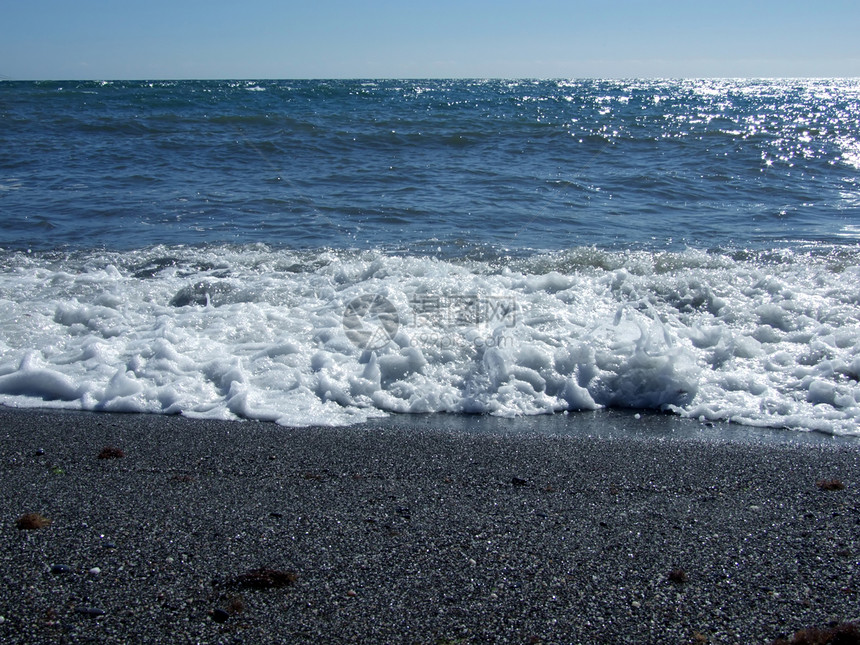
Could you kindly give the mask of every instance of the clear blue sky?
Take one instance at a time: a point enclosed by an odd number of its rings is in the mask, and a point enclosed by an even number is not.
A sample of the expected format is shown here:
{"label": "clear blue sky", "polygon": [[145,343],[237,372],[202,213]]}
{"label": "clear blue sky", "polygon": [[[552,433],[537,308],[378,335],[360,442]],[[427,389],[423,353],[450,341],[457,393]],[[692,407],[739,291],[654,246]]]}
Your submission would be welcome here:
{"label": "clear blue sky", "polygon": [[412,1],[360,0],[231,0],[0,0],[0,77],[12,79],[314,78],[393,77],[586,77],[809,76],[860,76],[860,1],[728,0],[714,2],[642,0],[567,1],[457,0]]}

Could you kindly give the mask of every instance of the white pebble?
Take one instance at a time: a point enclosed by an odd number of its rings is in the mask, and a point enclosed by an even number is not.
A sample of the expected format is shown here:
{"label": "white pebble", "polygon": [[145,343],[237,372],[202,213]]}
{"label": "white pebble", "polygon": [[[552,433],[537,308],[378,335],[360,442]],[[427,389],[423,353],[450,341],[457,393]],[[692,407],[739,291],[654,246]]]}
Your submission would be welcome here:
{"label": "white pebble", "polygon": [[634,418],[638,420],[641,419],[641,415],[640,413],[636,413],[635,415],[634,413]]}
{"label": "white pebble", "polygon": [[100,575],[101,571],[102,570],[98,567],[94,567],[88,570],[91,575],[97,576]]}
{"label": "white pebble", "polygon": [[641,603],[638,601],[634,600],[631,604],[633,608],[639,609],[641,607]]}

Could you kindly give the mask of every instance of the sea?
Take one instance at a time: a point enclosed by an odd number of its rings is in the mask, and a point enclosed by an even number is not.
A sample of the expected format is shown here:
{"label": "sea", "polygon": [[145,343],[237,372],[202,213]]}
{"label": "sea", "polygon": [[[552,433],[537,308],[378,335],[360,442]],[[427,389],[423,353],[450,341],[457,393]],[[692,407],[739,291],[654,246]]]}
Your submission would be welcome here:
{"label": "sea", "polygon": [[391,415],[568,416],[625,410],[699,420],[704,429],[726,425],[860,436],[860,79],[716,80],[456,80],[343,80],[0,82],[0,405],[186,415],[194,418],[270,420],[286,426],[343,426]]}

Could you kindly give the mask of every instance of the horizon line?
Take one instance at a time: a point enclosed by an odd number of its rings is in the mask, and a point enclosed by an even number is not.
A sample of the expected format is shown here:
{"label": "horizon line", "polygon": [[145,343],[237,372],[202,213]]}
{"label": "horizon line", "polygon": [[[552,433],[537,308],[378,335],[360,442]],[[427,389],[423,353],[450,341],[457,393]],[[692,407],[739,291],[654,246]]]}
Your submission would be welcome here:
{"label": "horizon line", "polygon": [[619,81],[641,80],[660,81],[708,80],[860,80],[860,76],[827,76],[811,75],[789,76],[690,76],[686,75],[678,76],[549,76],[376,76],[288,77],[266,77],[262,76],[220,77],[211,76],[197,77],[69,77],[43,78],[17,78],[0,75],[0,82],[100,82],[104,83],[119,82],[169,82],[192,81],[243,82],[300,81],[446,81],[454,80],[469,81],[567,81],[590,80]]}

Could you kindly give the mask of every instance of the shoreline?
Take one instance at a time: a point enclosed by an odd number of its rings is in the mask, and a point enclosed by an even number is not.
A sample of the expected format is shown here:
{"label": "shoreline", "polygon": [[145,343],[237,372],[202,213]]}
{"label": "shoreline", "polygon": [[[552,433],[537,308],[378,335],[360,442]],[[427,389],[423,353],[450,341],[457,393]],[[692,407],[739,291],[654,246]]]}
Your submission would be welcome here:
{"label": "shoreline", "polygon": [[[513,422],[488,418],[395,417],[343,428],[287,428],[268,423],[199,420],[164,416],[0,408],[3,566],[0,575],[0,640],[10,643],[67,642],[168,642],[581,643],[767,643],[806,627],[860,619],[860,538],[860,440],[787,437],[753,429],[734,434],[664,415],[601,414]],[[295,582],[254,588],[242,577],[257,569],[295,573]],[[19,531],[15,521],[28,512],[50,518],[50,527]],[[105,445],[122,449],[123,458],[97,459]],[[818,484],[834,479],[845,487],[824,491]]]}

